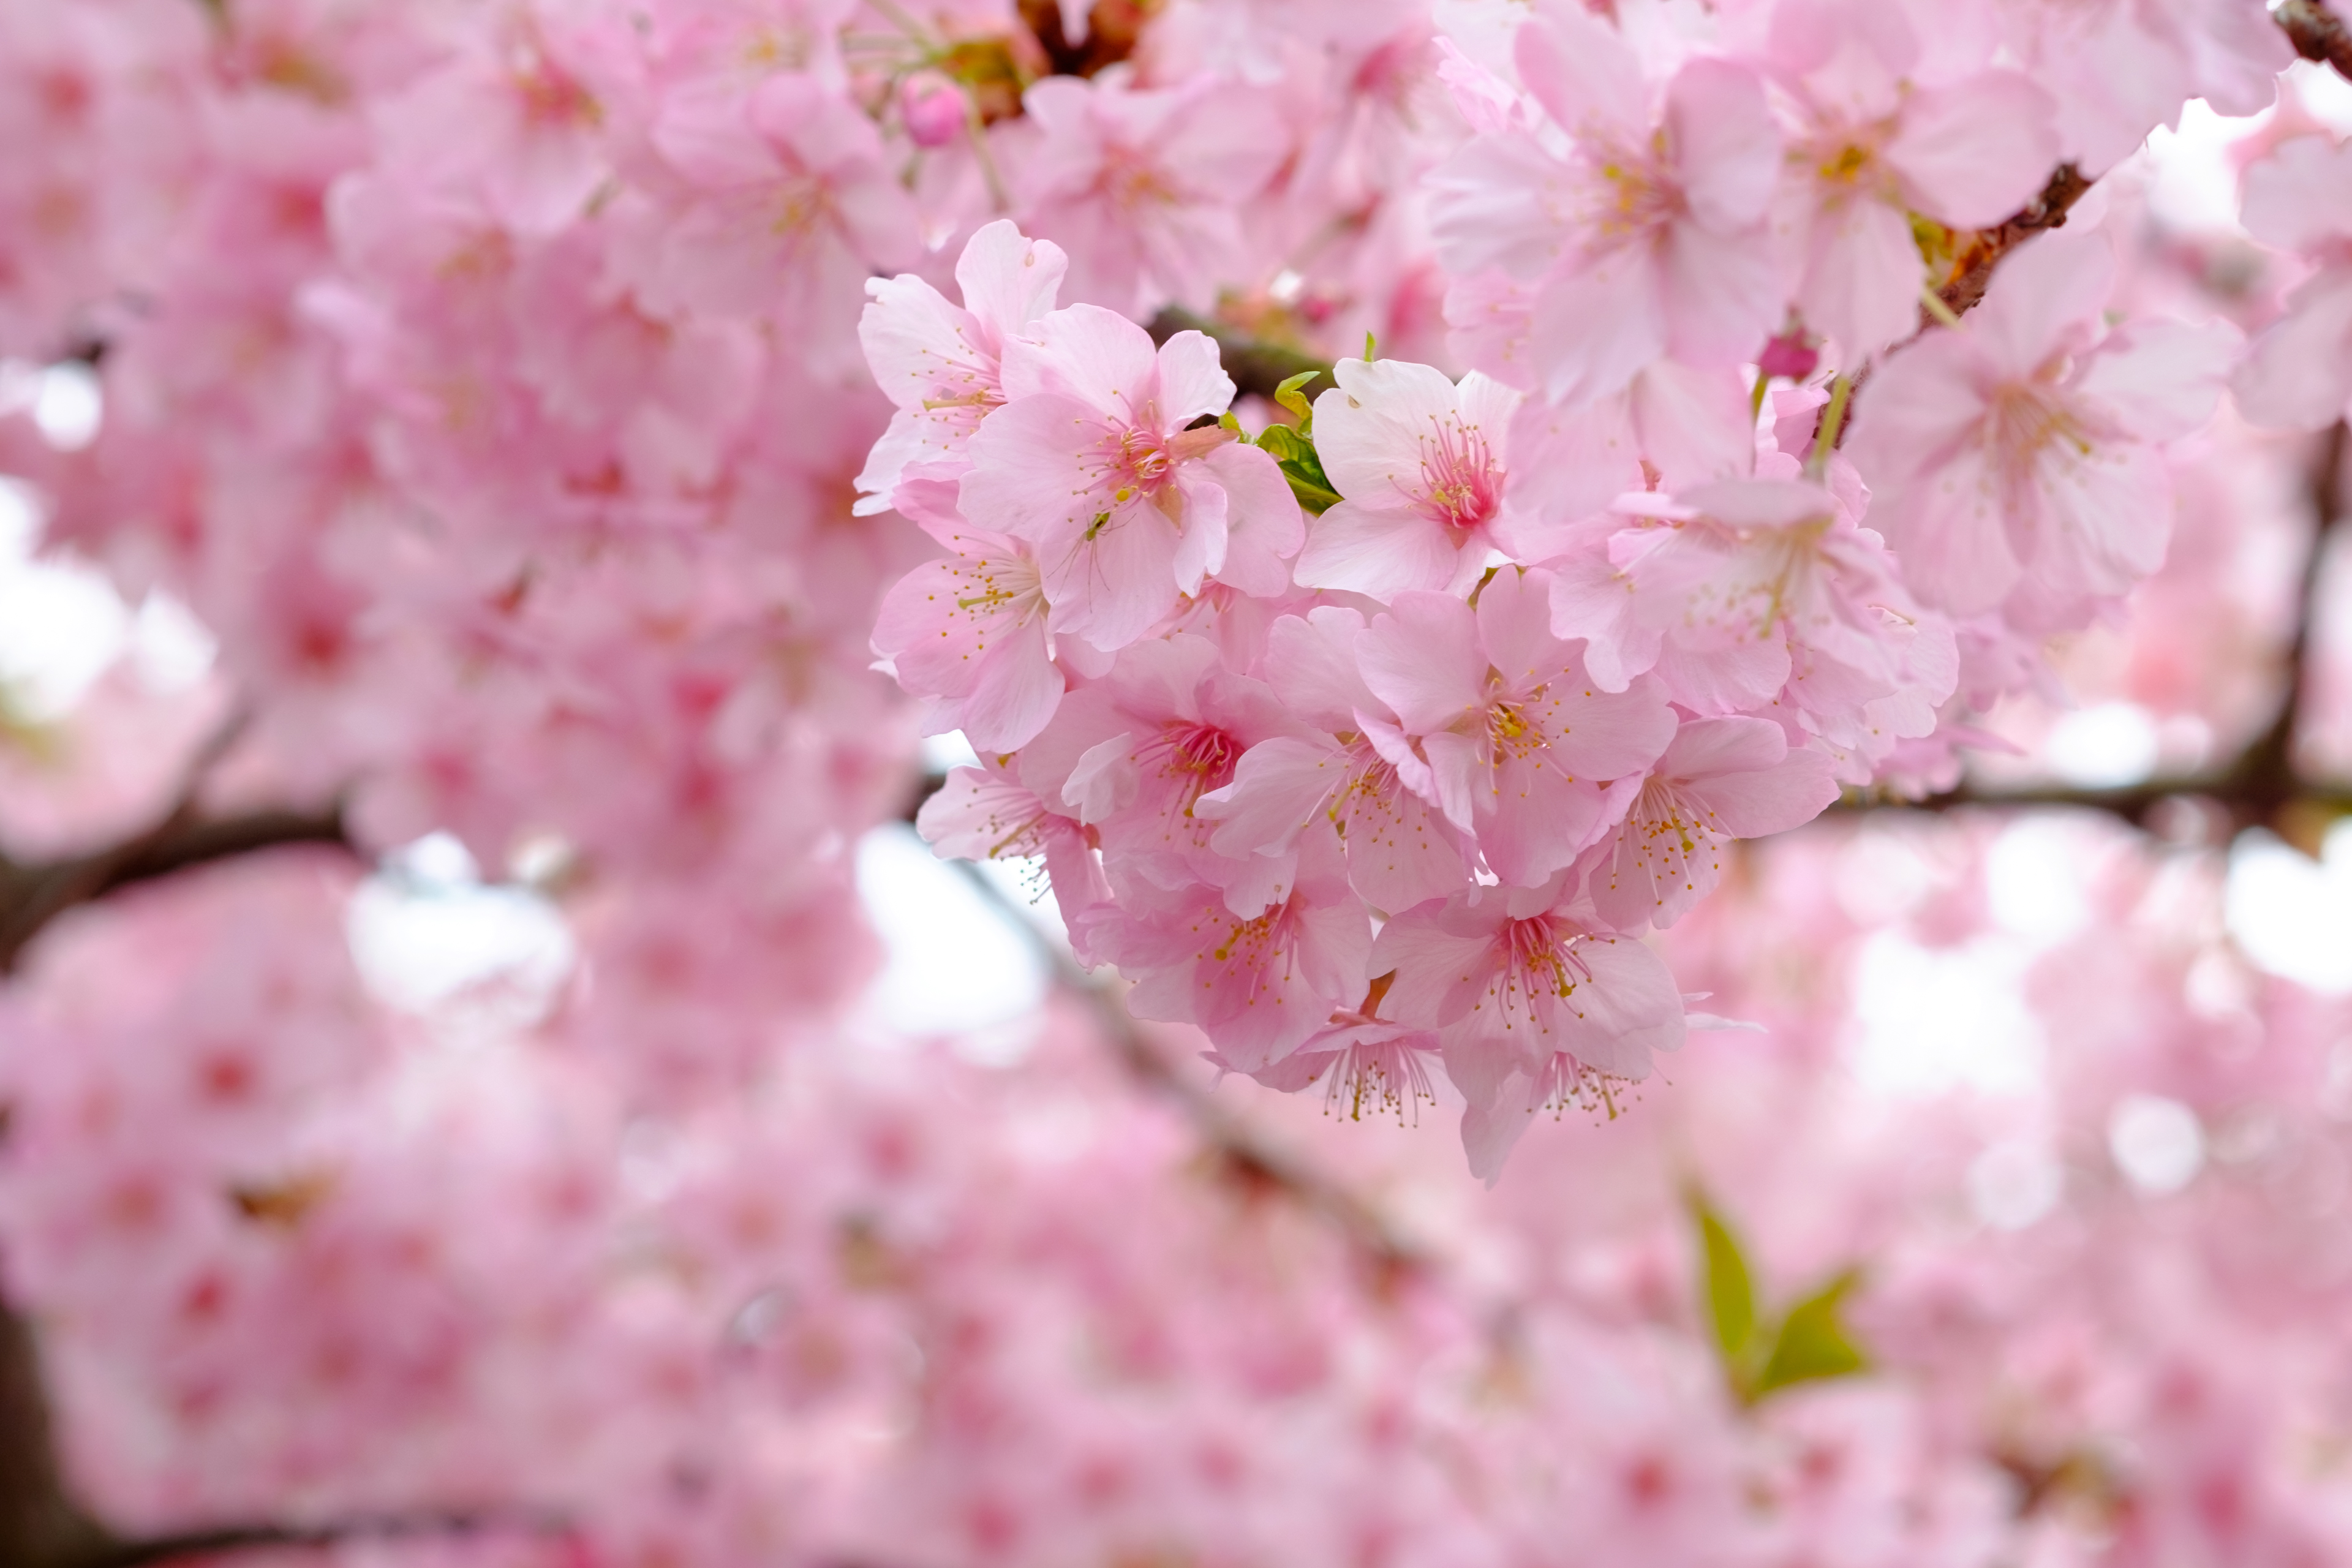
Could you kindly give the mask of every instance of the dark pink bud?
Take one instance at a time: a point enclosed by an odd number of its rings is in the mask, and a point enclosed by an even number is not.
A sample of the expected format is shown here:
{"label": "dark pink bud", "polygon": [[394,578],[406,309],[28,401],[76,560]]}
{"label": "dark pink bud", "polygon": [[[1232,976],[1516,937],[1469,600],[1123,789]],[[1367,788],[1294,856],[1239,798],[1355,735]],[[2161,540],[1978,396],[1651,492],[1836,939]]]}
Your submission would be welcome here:
{"label": "dark pink bud", "polygon": [[1818,348],[1810,343],[1801,329],[1793,328],[1771,339],[1758,360],[1759,371],[1765,375],[1800,383],[1813,373],[1819,363]]}
{"label": "dark pink bud", "polygon": [[924,70],[910,75],[901,84],[898,95],[899,112],[910,137],[917,145],[929,149],[944,145],[963,134],[970,110],[962,89],[939,71]]}

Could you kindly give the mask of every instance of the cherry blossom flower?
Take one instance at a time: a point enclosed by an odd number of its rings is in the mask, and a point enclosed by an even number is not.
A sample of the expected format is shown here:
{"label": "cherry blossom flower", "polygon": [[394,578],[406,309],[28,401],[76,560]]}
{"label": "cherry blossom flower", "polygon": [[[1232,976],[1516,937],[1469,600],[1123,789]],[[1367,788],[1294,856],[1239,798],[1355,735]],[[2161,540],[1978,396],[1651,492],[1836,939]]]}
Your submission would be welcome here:
{"label": "cherry blossom flower", "polygon": [[1550,631],[1548,574],[1505,568],[1482,589],[1475,607],[1444,595],[1400,594],[1357,641],[1364,683],[1397,714],[1397,730],[1368,721],[1374,743],[1458,829],[1474,834],[1488,864],[1508,883],[1533,885],[1570,862],[1623,809],[1643,770],[1664,751],[1675,727],[1659,682],[1641,677],[1612,695],[1588,676],[1582,650]]}
{"label": "cherry blossom flower", "polygon": [[1506,485],[1505,441],[1518,395],[1475,371],[1457,387],[1429,366],[1390,361],[1341,360],[1333,369],[1338,384],[1315,401],[1315,440],[1324,468],[1344,499],[1317,518],[1295,569],[1302,585],[1353,591],[1384,598],[1404,590],[1468,591],[1483,570],[1495,543]]}
{"label": "cherry blossom flower", "polygon": [[1333,838],[1345,854],[1351,884],[1367,901],[1383,910],[1399,910],[1452,891],[1465,880],[1468,841],[1426,796],[1433,788],[1427,764],[1408,752],[1392,762],[1365,731],[1370,724],[1396,732],[1396,716],[1370,692],[1357,667],[1355,648],[1366,623],[1360,611],[1325,605],[1274,623],[1264,663],[1266,681],[1292,714],[1316,729],[1313,734],[1279,736],[1257,742],[1240,757],[1231,783],[1201,796],[1195,814],[1218,824],[1210,842],[1217,853],[1236,858],[1297,856],[1302,836]]}
{"label": "cherry blossom flower", "polygon": [[1093,306],[1076,306],[1038,321],[1033,337],[1011,341],[1003,373],[1008,403],[983,420],[970,447],[972,468],[960,485],[962,512],[978,528],[1031,541],[1042,566],[1053,632],[1080,637],[1107,651],[1125,647],[1226,565],[1230,535],[1246,531],[1260,547],[1246,562],[1293,553],[1304,521],[1272,459],[1213,424],[1193,426],[1227,409],[1234,393],[1212,341],[1197,331],[1179,332],[1156,351],[1142,328]]}
{"label": "cherry blossom flower", "polygon": [[1027,238],[1008,220],[996,220],[976,230],[957,260],[956,273],[964,305],[952,305],[928,282],[909,274],[866,283],[871,301],[860,317],[859,334],[868,366],[896,408],[888,433],[875,446],[856,482],[862,494],[854,510],[863,516],[887,510],[898,480],[910,465],[931,465],[961,458],[984,416],[1004,402],[1001,363],[1006,340],[1024,331],[1052,310],[1068,262],[1058,245]]}
{"label": "cherry blossom flower", "polygon": [[1696,719],[1684,723],[1609,838],[1587,853],[1586,889],[1600,916],[1619,931],[1669,926],[1714,889],[1722,873],[1722,847],[1727,841],[1787,831],[1811,819],[1838,797],[1830,759],[1819,752],[1791,749],[1781,727],[1760,718]]}
{"label": "cherry blossom flower", "polygon": [[[1571,406],[1619,390],[1661,353],[1696,366],[1732,364],[1751,355],[1782,311],[1780,272],[1763,225],[1782,147],[1760,83],[1747,68],[1727,60],[1696,58],[1682,67],[1655,102],[1640,60],[1610,26],[1580,11],[1554,7],[1524,23],[1516,37],[1517,69],[1549,122],[1545,130],[1479,135],[1433,176],[1433,229],[1441,263],[1472,285],[1449,296],[1448,318],[1487,373]],[[1487,335],[1501,296],[1517,298],[1528,317],[1523,348]]]}
{"label": "cherry blossom flower", "polygon": [[2271,426],[2312,429],[2343,417],[2352,400],[2352,145],[2332,144],[2325,136],[2305,135],[2283,142],[2244,174],[2243,217],[2248,229],[2264,242],[2307,255],[2320,266],[2288,296],[2285,313],[2257,337],[2231,383],[2237,405],[2251,421]]}
{"label": "cherry blossom flower", "polygon": [[2102,334],[2097,323],[2114,279],[2115,258],[2104,237],[2051,236],[2034,242],[2006,261],[1981,307],[1958,329],[1930,334],[1887,361],[1861,411],[1850,449],[1876,497],[1876,520],[1924,601],[1962,616],[2010,604],[2011,616],[2046,629],[2078,621],[2086,602],[2123,593],[2160,564],[2170,523],[2169,492],[2157,443],[2189,433],[2211,413],[2234,343],[2228,327],[2140,319]]}
{"label": "cherry blossom flower", "polygon": [[1663,961],[1639,942],[1606,931],[1580,900],[1564,894],[1565,878],[1532,887],[1463,894],[1401,914],[1382,927],[1369,964],[1374,973],[1393,973],[1381,1011],[1399,1022],[1437,1031],[1448,1076],[1469,1100],[1462,1130],[1473,1173],[1492,1184],[1533,1112],[1548,1103],[1573,1101],[1606,1090],[1606,1080],[1638,1081],[1649,1076],[1654,1053],[1679,1049],[1685,1034],[1683,1002]]}
{"label": "cherry blossom flower", "polygon": [[1055,234],[1072,256],[1071,294],[1088,302],[1142,314],[1171,300],[1205,307],[1217,279],[1231,275],[1244,252],[1237,211],[1271,181],[1289,150],[1288,130],[1265,93],[1249,88],[1202,81],[1184,88],[1140,88],[1118,69],[1092,78],[1051,77],[1030,87],[1022,100],[1033,136],[1022,148],[1015,180],[1020,220],[1029,231]]}
{"label": "cherry blossom flower", "polygon": [[1911,227],[1914,212],[1958,231],[1990,227],[2024,206],[2059,161],[2051,99],[2032,80],[2014,71],[1986,70],[1939,83],[1914,79],[1929,65],[1921,40],[1903,8],[1853,0],[1790,0],[1772,11],[1771,55],[1798,122],[1790,134],[1784,218],[1801,258],[1794,299],[1805,324],[1834,340],[1853,363],[1915,331],[1926,270]]}

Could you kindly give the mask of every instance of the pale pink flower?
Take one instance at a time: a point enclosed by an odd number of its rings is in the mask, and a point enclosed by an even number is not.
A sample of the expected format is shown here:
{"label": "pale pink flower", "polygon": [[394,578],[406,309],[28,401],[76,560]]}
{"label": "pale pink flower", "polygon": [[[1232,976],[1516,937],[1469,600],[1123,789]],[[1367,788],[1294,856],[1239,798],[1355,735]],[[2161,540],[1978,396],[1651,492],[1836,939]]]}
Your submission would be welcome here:
{"label": "pale pink flower", "polygon": [[2237,336],[2228,326],[2144,319],[2103,331],[2116,262],[2104,236],[2045,236],[2006,259],[1981,307],[1956,329],[1930,333],[1889,359],[1862,396],[1850,452],[1876,499],[1873,514],[1921,599],[1960,616],[2017,601],[2011,613],[2049,628],[2080,621],[2084,603],[2120,596],[2161,563],[2171,521],[2171,491],[2158,443],[2192,432],[2212,413]]}
{"label": "pale pink flower", "polygon": [[635,216],[634,242],[642,247],[640,289],[654,310],[717,317],[767,315],[804,335],[799,350],[824,368],[856,355],[837,336],[846,325],[845,301],[856,298],[873,269],[911,261],[915,249],[912,205],[887,165],[880,133],[861,111],[809,77],[780,73],[746,94],[718,85],[678,90],[667,100],[649,135],[674,184],[652,208]]}
{"label": "pale pink flower", "polygon": [[[1433,1032],[1371,1018],[1364,1009],[1335,1010],[1330,1022],[1283,1058],[1247,1074],[1263,1086],[1282,1093],[1295,1093],[1322,1082],[1326,1112],[1360,1121],[1366,1114],[1391,1113],[1402,1123],[1409,1116],[1417,1124],[1421,1104],[1437,1102],[1438,1044]],[[1223,1070],[1244,1070],[1217,1052],[1207,1058]],[[1377,997],[1386,989],[1376,985],[1370,995]]]}
{"label": "pale pink flower", "polygon": [[1791,748],[1780,725],[1759,718],[1696,719],[1684,723],[1609,838],[1589,851],[1584,860],[1587,890],[1601,918],[1620,931],[1669,926],[1714,889],[1720,877],[1722,847],[1727,841],[1787,831],[1811,820],[1839,796],[1829,757],[1816,751]]}
{"label": "pale pink flower", "polygon": [[[1550,574],[1551,627],[1558,636],[1587,638],[1587,666],[1602,689],[1622,690],[1633,677],[1654,671],[1678,703],[1704,716],[1752,710],[1774,703],[1793,680],[1835,681],[1835,700],[1857,708],[1907,689],[1904,650],[1921,635],[1922,623],[1877,536],[1854,524],[1861,493],[1839,494],[1790,476],[1701,486],[1678,503],[1661,498],[1629,498],[1625,526],[1610,536],[1604,549],[1561,561]],[[1916,721],[1932,728],[1934,707],[1951,692],[1948,671]],[[1950,633],[1939,623],[1926,634],[1949,647]],[[1841,466],[1832,477],[1850,486],[1851,473]]]}
{"label": "pale pink flower", "polygon": [[1110,892],[1085,829],[1076,820],[1049,805],[1024,784],[1002,761],[984,756],[979,767],[957,767],[922,805],[916,820],[917,832],[941,856],[970,860],[1038,861],[1066,920],[1075,922],[1082,911],[1108,900]]}
{"label": "pale pink flower", "polygon": [[1465,881],[1470,858],[1467,840],[1423,795],[1429,789],[1427,765],[1401,748],[1402,765],[1382,753],[1365,731],[1370,723],[1395,731],[1396,717],[1366,686],[1356,664],[1355,644],[1366,623],[1360,612],[1341,606],[1323,606],[1276,621],[1268,634],[1264,678],[1295,717],[1314,727],[1312,733],[1264,740],[1242,756],[1231,784],[1201,797],[1195,814],[1219,824],[1210,842],[1216,852],[1233,858],[1296,857],[1302,836],[1333,838],[1345,852],[1352,886],[1375,908],[1394,911],[1453,891]]}
{"label": "pale pink flower", "polygon": [[1163,888],[1194,879],[1219,884],[1236,911],[1255,915],[1287,879],[1288,868],[1259,857],[1230,860],[1209,848],[1213,823],[1193,810],[1202,796],[1231,782],[1242,755],[1263,740],[1305,732],[1267,685],[1225,668],[1213,642],[1185,633],[1124,649],[1108,675],[1068,694],[1046,728],[1019,755],[1023,784],[1096,831],[1114,867],[1145,870]]}
{"label": "pale pink flower", "polygon": [[1313,431],[1318,455],[1342,500],[1312,522],[1294,571],[1303,586],[1355,591],[1383,599],[1408,588],[1466,594],[1496,547],[1496,529],[1503,506],[1506,435],[1520,395],[1474,370],[1458,386],[1431,366],[1395,361],[1339,360],[1333,369],[1337,385],[1316,399]]}
{"label": "pale pink flower", "polygon": [[2021,208],[2042,186],[2059,158],[2053,104],[2041,87],[2014,71],[1986,70],[1945,84],[1917,81],[1926,60],[1920,40],[1901,6],[1874,0],[1789,0],[1772,13],[1769,56],[1797,124],[1790,136],[1781,219],[1800,259],[1795,301],[1807,326],[1833,339],[1852,364],[1916,330],[1927,271],[1911,227],[1915,213],[1959,230],[1990,227]]}
{"label": "pale pink flower", "polygon": [[1582,647],[1553,636],[1547,605],[1549,574],[1506,567],[1484,586],[1475,607],[1447,595],[1404,593],[1357,640],[1363,681],[1397,716],[1398,729],[1367,721],[1373,743],[1458,829],[1473,833],[1490,867],[1508,883],[1533,884],[1571,862],[1623,809],[1643,771],[1664,751],[1676,728],[1662,684],[1643,676],[1612,695],[1588,676]]}
{"label": "pale pink flower", "polygon": [[1045,626],[1047,608],[1038,566],[1027,543],[975,531],[954,531],[936,535],[950,554],[917,568],[885,595],[875,626],[874,646],[908,691],[933,700],[927,733],[962,730],[975,749],[1009,752],[1027,743],[1051,718],[1064,690],[1064,675],[1055,667]]}
{"label": "pale pink flower", "polygon": [[2250,116],[2270,106],[2277,74],[2289,65],[2294,53],[2263,6],[2221,0],[1996,0],[1982,10],[1997,26],[2013,57],[2050,94],[2057,108],[2062,155],[2095,177],[2132,153],[2156,127],[2175,125],[2184,102],[2201,97],[2222,116]]}
{"label": "pale pink flower", "polygon": [[[1550,7],[1521,25],[1515,47],[1519,72],[1550,124],[1477,136],[1433,176],[1433,229],[1440,261],[1458,280],[1447,314],[1480,369],[1570,405],[1622,389],[1643,367],[1664,353],[1697,366],[1730,365],[1749,357],[1780,320],[1786,301],[1764,223],[1782,149],[1760,82],[1744,67],[1726,59],[1692,59],[1655,95],[1637,58],[1611,26],[1574,7]],[[1489,321],[1511,328],[1514,309],[1525,311],[1523,332],[1495,338]]]}
{"label": "pale pink flower", "polygon": [[1272,458],[1216,425],[1192,429],[1196,420],[1225,412],[1234,394],[1213,342],[1198,331],[1180,332],[1156,350],[1140,326],[1094,306],[1076,306],[1040,320],[1032,336],[1010,341],[1003,365],[1006,405],[989,415],[971,441],[971,469],[961,481],[961,510],[977,528],[1030,541],[1042,566],[1053,632],[1077,636],[1108,651],[1126,647],[1227,564],[1229,533],[1245,528],[1261,548],[1247,561],[1292,553],[1304,526],[1296,501]]}
{"label": "pale pink flower", "polygon": [[1201,79],[1179,88],[1139,89],[1116,68],[1090,79],[1054,75],[1032,85],[1024,95],[1025,139],[1013,150],[1016,211],[1026,229],[1055,235],[1072,254],[1071,294],[1123,311],[1145,313],[1171,300],[1203,308],[1212,303],[1218,282],[1255,270],[1244,265],[1239,210],[1265,186],[1290,151],[1290,132],[1267,92]]}
{"label": "pale pink flower", "polygon": [[1139,885],[1121,902],[1118,920],[1097,920],[1093,934],[1097,948],[1135,981],[1128,1004],[1139,1016],[1195,1024],[1213,1036],[1222,1059],[1237,1071],[1255,1072],[1282,1059],[1365,994],[1372,931],[1363,905],[1349,888],[1342,864],[1330,848],[1318,844],[1299,857],[1294,879],[1252,914],[1234,912],[1220,889],[1195,883],[1167,891]]}
{"label": "pale pink flower", "polygon": [[2237,404],[2250,421],[2272,427],[2315,429],[2344,417],[2352,399],[2352,143],[2335,144],[2325,135],[2305,135],[2288,140],[2246,171],[2242,218],[2249,231],[2265,243],[2302,252],[2320,266],[2289,295],[2284,314],[2256,337],[2232,384]]}
{"label": "pale pink flower", "polygon": [[1563,878],[1536,887],[1475,890],[1396,916],[1381,928],[1369,966],[1375,974],[1394,974],[1380,1011],[1402,1024],[1435,1030],[1442,1044],[1447,1074],[1469,1100],[1462,1131],[1474,1173],[1491,1183],[1535,1110],[1550,1102],[1576,1100],[1606,1089],[1606,1080],[1638,1081],[1649,1076],[1654,1053],[1680,1048],[1685,1031],[1683,1000],[1663,960],[1638,941],[1601,930],[1586,903],[1564,896]]}
{"label": "pale pink flower", "polygon": [[908,466],[960,459],[985,415],[1004,403],[1002,365],[1004,342],[1051,311],[1068,263],[1059,246],[1024,237],[1008,219],[981,226],[965,245],[955,268],[963,305],[951,304],[927,281],[911,274],[867,281],[869,301],[859,320],[859,335],[869,370],[896,409],[888,432],[876,444],[858,479],[857,515],[869,515],[889,509],[891,492]]}

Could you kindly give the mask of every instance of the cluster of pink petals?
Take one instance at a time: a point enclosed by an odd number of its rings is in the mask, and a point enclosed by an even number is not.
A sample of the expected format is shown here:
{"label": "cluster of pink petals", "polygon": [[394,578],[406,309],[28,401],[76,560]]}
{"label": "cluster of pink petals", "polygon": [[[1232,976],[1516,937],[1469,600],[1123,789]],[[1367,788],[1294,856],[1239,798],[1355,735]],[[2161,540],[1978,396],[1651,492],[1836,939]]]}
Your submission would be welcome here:
{"label": "cluster of pink petals", "polygon": [[[0,668],[0,848],[32,862],[137,831],[216,736],[202,812],[340,803],[363,857],[441,831],[567,937],[571,968],[518,1012],[495,983],[430,1020],[392,1009],[354,972],[344,924],[388,882],[325,850],[258,858],[71,911],[0,990],[0,1287],[37,1334],[75,1487],[124,1536],[230,1521],[506,1520],[472,1537],[352,1541],[337,1559],[461,1568],[1188,1563],[2322,1564],[2352,1557],[2342,1489],[2348,1016],[2341,996],[2265,975],[2223,924],[2224,856],[2066,827],[2063,854],[1975,820],[1797,828],[1846,790],[1935,789],[2020,694],[2075,689],[2141,706],[2168,757],[2210,763],[2264,705],[2305,510],[2305,440],[2352,406],[2352,166],[2340,132],[2296,111],[2284,39],[2257,0],[1816,0],[872,5],[852,0],[0,0],[0,459],[8,506],[154,612],[184,605],[218,641],[211,677],[168,700],[118,668],[69,719],[20,722]],[[1079,1006],[1051,1002],[1011,1034],[876,1048],[856,857],[909,806],[920,730],[974,744],[919,816],[941,854],[1042,862],[1080,959],[1118,968],[1144,1040],[1292,1095],[1209,1100],[1207,1124],[1312,1139],[1318,1113],[1455,1106],[1478,1196],[1449,1147],[1331,1138],[1321,1206],[1267,1200],[1270,1174],[1136,1093]],[[1766,1305],[1862,1260],[1857,1330],[1881,1371],[1748,1405],[1726,1392],[1680,1191],[1697,1177],[1748,1226]],[[2249,115],[2278,92],[2226,241],[2161,232],[2121,163],[2192,100]],[[1305,475],[1210,337],[1154,318],[1168,305],[1329,359]],[[2065,229],[2015,248],[1958,326],[1921,302],[1958,242],[2027,205],[2062,163],[2102,182]],[[1895,1115],[1854,1062],[1923,1070],[1944,1007],[1972,1089]],[[1412,1260],[1374,1267],[1330,1223],[1359,1186],[1397,1216]],[[2153,1185],[2126,1133],[2149,1107],[2178,1163]],[[1545,1109],[1612,1117],[1608,1137],[1524,1137]],[[49,391],[100,390],[96,434],[59,425]]]}

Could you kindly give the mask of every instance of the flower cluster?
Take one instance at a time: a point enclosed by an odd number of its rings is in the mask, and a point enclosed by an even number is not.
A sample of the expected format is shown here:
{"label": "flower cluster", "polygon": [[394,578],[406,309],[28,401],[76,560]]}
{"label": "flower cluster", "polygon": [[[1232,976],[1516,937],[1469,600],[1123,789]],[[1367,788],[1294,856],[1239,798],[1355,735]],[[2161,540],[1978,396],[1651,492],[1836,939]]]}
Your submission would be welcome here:
{"label": "flower cluster", "polygon": [[[1491,1179],[1533,1110],[1565,1101],[1604,1102],[1684,1040],[1683,998],[1641,934],[1671,924],[1717,884],[1727,842],[1791,829],[1895,766],[1920,769],[1959,680],[1961,632],[1995,643],[2082,623],[2158,564],[2167,487],[2158,447],[2207,416],[2227,367],[2227,331],[2157,319],[2102,334],[2085,323],[2110,298],[2114,263],[2102,240],[2045,239],[2012,262],[1974,321],[1895,354],[1877,376],[1853,463],[1796,418],[1743,436],[1744,460],[1696,484],[1636,486],[1595,505],[1562,505],[1559,447],[1600,405],[1391,359],[1342,359],[1311,405],[1286,383],[1285,419],[1247,437],[1213,341],[1193,330],[1154,341],[1128,319],[1087,304],[1053,308],[1068,258],[1002,220],[975,234],[958,264],[961,306],[910,275],[876,285],[861,327],[873,372],[898,409],[860,479],[868,509],[894,505],[946,552],[890,591],[875,643],[940,730],[959,729],[992,760],[955,774],[922,816],[926,836],[961,854],[1027,855],[1061,846],[1054,886],[1084,958],[1118,963],[1143,1016],[1201,1026],[1223,1068],[1358,1103],[1426,1093],[1432,1056],[1469,1101],[1463,1130],[1474,1169]],[[1601,339],[1542,336],[1589,392]]]}

